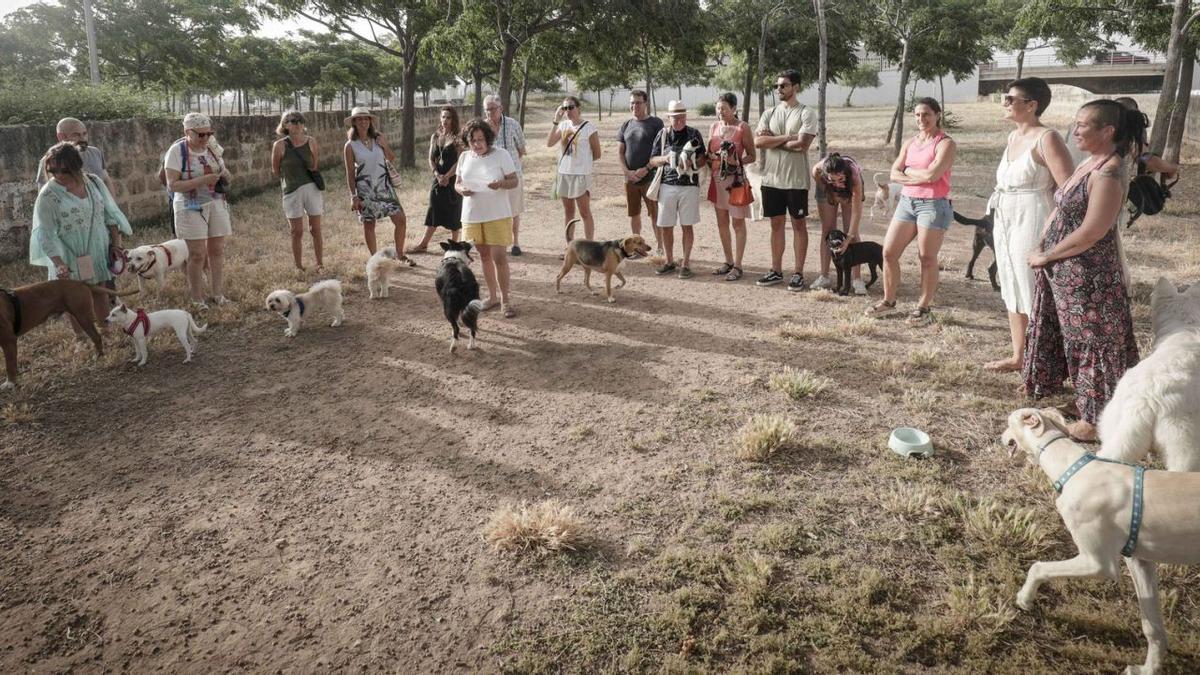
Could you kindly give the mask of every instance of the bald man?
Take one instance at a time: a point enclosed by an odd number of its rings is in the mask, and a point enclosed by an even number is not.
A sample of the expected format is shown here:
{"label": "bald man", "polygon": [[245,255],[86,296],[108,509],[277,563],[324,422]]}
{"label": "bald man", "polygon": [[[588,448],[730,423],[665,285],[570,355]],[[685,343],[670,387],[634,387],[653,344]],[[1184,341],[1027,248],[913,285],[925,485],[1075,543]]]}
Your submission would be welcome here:
{"label": "bald man", "polygon": [[[115,196],[113,183],[106,169],[103,153],[98,147],[89,145],[87,128],[79,119],[67,117],[60,120],[56,126],[56,137],[59,142],[67,141],[75,144],[79,151],[83,160],[83,171],[94,174],[100,177],[108,188],[110,193]],[[48,180],[45,170],[44,163],[40,163],[36,181],[39,188]]]}

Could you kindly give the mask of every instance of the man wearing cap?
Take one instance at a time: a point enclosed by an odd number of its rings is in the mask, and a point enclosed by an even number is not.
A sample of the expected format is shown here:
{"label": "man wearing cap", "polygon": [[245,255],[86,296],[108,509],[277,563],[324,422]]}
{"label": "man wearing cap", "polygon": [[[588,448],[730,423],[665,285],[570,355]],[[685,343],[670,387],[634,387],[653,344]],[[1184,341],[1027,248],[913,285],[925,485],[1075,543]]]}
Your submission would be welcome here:
{"label": "man wearing cap", "polygon": [[[661,276],[678,270],[678,277],[686,279],[692,276],[689,264],[694,237],[693,226],[699,222],[699,175],[695,170],[704,164],[706,155],[704,139],[698,130],[687,125],[687,109],[682,101],[673,100],[668,103],[667,114],[672,124],[660,131],[653,141],[649,168],[664,167],[658,201],[657,225],[667,261],[655,271]],[[683,256],[681,265],[677,268],[673,256],[673,229],[677,224],[682,227]]]}
{"label": "man wearing cap", "polygon": [[816,112],[798,101],[801,77],[798,71],[790,69],[777,74],[775,87],[781,102],[763,113],[756,130],[755,147],[763,150],[765,162],[761,183],[763,214],[770,219],[772,268],[755,283],[761,287],[782,283],[782,260],[785,243],[785,221],[790,214],[792,223],[795,270],[787,286],[789,291],[800,291],[806,288],[803,273],[808,239],[805,220],[808,212],[808,190],[810,170],[807,152],[817,132]]}
{"label": "man wearing cap", "polygon": [[658,204],[645,195],[655,174],[648,165],[651,154],[653,141],[665,125],[660,118],[649,115],[646,91],[634,90],[630,94],[630,110],[633,116],[622,124],[617,134],[618,150],[618,159],[625,177],[625,193],[632,234],[641,234],[641,208],[644,201],[660,253],[662,248],[656,223]]}
{"label": "man wearing cap", "polygon": [[526,143],[523,131],[518,121],[505,115],[499,97],[495,95],[489,95],[484,98],[484,108],[487,120],[496,136],[494,146],[505,149],[511,155],[517,170],[518,186],[507,191],[512,213],[512,235],[511,256],[522,256],[519,240],[520,215],[523,211],[523,173],[521,159],[526,153]]}
{"label": "man wearing cap", "polygon": [[[103,154],[100,148],[89,144],[89,135],[86,126],[79,119],[68,117],[59,121],[56,126],[56,137],[59,142],[71,142],[76,146],[83,160],[83,170],[99,177],[103,180],[110,193],[115,197],[114,185],[107,171]],[[46,174],[44,163],[39,163],[36,181],[39,188],[47,182],[48,178]]]}

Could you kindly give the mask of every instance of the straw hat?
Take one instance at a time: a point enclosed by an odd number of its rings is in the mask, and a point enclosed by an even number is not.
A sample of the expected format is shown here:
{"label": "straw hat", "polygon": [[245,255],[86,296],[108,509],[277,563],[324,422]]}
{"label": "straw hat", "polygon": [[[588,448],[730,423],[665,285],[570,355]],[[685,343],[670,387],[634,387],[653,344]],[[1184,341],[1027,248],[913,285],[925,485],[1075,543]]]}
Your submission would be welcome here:
{"label": "straw hat", "polygon": [[666,115],[671,116],[686,114],[687,110],[686,106],[682,101],[676,100],[670,100],[667,108]]}
{"label": "straw hat", "polygon": [[371,112],[369,108],[362,106],[357,106],[351,109],[350,115],[343,119],[344,125],[348,126],[352,126],[352,120],[356,117],[361,117],[365,116],[370,117],[375,125],[379,125],[379,120],[378,116]]}

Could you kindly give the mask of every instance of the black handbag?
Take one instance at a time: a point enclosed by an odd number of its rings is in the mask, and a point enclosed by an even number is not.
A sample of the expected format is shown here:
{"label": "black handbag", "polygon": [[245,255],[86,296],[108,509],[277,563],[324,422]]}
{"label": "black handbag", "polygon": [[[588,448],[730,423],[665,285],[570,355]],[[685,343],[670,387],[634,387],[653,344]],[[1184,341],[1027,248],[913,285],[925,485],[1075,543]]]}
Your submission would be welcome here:
{"label": "black handbag", "polygon": [[315,171],[309,168],[307,164],[296,148],[292,144],[289,138],[284,137],[285,143],[288,149],[292,151],[300,161],[303,167],[304,165],[312,181],[320,191],[324,191],[326,186],[323,176],[319,171]]}
{"label": "black handbag", "polygon": [[1157,180],[1151,174],[1142,174],[1135,177],[1129,186],[1128,199],[1132,206],[1131,213],[1127,226],[1132,225],[1134,221],[1142,215],[1155,215],[1163,210],[1166,200],[1171,196],[1170,189],[1178,182],[1178,178],[1168,184],[1165,178],[1160,176]]}

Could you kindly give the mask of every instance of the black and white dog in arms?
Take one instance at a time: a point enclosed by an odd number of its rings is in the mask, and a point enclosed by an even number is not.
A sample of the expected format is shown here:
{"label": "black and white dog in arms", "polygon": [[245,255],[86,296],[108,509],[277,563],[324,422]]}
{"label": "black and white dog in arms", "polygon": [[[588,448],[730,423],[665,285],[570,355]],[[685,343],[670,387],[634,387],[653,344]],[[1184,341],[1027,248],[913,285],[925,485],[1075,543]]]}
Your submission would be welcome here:
{"label": "black and white dog in arms", "polygon": [[479,284],[470,268],[472,244],[468,242],[445,241],[440,243],[444,253],[435,278],[435,287],[438,295],[442,302],[445,316],[452,326],[453,332],[450,344],[450,353],[455,353],[460,332],[459,319],[470,331],[469,349],[475,349],[478,317],[483,308],[483,303],[480,299]]}

